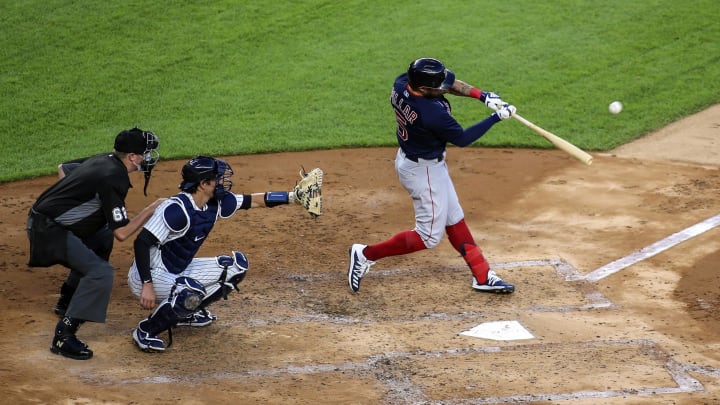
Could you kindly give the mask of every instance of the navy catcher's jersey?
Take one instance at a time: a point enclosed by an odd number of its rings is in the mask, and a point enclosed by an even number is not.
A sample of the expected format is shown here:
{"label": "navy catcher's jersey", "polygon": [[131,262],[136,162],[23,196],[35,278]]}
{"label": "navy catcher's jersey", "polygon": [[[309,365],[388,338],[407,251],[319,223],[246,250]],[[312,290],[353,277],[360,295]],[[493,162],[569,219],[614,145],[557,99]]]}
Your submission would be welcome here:
{"label": "navy catcher's jersey", "polygon": [[153,215],[143,227],[149,231],[158,239],[158,244],[151,249],[151,268],[164,267],[168,272],[179,274],[187,268],[212,230],[218,218],[226,218],[232,216],[241,205],[243,196],[231,193],[227,193],[220,202],[213,198],[202,208],[196,206],[190,195],[183,192],[169,199],[159,206]]}
{"label": "navy catcher's jersey", "polygon": [[90,237],[107,224],[113,230],[127,225],[129,221],[125,204],[125,199],[131,184],[126,166],[114,154],[93,155],[40,195],[33,207],[34,210],[51,218],[81,238]]}

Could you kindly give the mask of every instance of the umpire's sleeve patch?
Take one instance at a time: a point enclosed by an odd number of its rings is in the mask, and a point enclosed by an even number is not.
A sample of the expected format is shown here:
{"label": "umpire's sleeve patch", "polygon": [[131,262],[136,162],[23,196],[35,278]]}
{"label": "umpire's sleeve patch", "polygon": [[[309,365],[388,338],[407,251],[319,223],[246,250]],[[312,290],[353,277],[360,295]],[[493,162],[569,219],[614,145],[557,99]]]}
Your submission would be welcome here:
{"label": "umpire's sleeve patch", "polygon": [[163,215],[164,221],[170,230],[174,232],[180,232],[187,228],[189,224],[189,219],[186,213],[181,205],[176,203],[168,205],[164,210]]}

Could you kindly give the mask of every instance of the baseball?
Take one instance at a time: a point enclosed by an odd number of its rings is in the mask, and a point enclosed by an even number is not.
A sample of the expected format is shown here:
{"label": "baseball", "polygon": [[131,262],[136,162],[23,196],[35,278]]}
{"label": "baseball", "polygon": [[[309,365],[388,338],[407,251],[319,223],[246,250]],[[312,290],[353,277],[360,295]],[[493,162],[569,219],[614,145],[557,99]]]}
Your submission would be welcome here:
{"label": "baseball", "polygon": [[613,101],[609,106],[609,112],[612,114],[617,114],[621,112],[623,108],[623,107],[622,103],[618,101]]}

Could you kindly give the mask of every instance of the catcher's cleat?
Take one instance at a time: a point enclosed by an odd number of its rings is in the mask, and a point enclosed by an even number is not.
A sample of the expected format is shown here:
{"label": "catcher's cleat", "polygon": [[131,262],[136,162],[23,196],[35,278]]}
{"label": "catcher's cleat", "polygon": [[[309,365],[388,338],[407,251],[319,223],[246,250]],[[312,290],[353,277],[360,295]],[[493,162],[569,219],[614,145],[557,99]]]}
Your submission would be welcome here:
{"label": "catcher's cleat", "polygon": [[370,268],[375,262],[366,259],[363,253],[362,253],[366,245],[358,244],[353,244],[349,250],[349,263],[348,280],[350,288],[354,292],[358,292],[360,287],[360,282],[363,276],[368,272]]}
{"label": "catcher's cleat", "polygon": [[141,330],[142,329],[138,328],[133,331],[132,336],[134,341],[141,350],[148,352],[152,352],[165,351],[166,347],[162,339],[159,338]]}
{"label": "catcher's cleat", "polygon": [[203,327],[210,324],[217,319],[216,315],[205,309],[200,309],[187,318],[180,321],[176,324],[179,326]]}
{"label": "catcher's cleat", "polygon": [[514,292],[515,288],[513,284],[503,281],[494,271],[490,270],[488,273],[486,283],[479,284],[473,275],[473,281],[472,288],[478,291],[486,292],[503,293],[510,293]]}
{"label": "catcher's cleat", "polygon": [[86,360],[92,358],[93,352],[85,343],[81,341],[74,335],[67,335],[63,336],[54,336],[52,344],[50,348],[51,352],[66,357],[77,360]]}

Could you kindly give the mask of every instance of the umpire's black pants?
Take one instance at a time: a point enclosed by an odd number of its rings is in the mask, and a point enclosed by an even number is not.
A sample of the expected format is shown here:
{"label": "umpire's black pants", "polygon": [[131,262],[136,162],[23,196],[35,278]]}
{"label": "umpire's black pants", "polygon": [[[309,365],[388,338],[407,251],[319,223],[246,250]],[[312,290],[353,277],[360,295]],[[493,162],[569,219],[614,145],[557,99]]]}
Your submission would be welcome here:
{"label": "umpire's black pants", "polygon": [[73,279],[77,281],[77,287],[65,315],[70,317],[93,322],[101,322],[105,321],[113,284],[114,268],[109,262],[99,256],[77,236],[41,214],[32,211],[28,218],[27,231],[31,247],[31,260],[29,264],[33,267],[33,258],[42,257],[44,261],[36,267],[46,267],[53,264],[61,264],[69,268],[71,273],[67,280]]}

